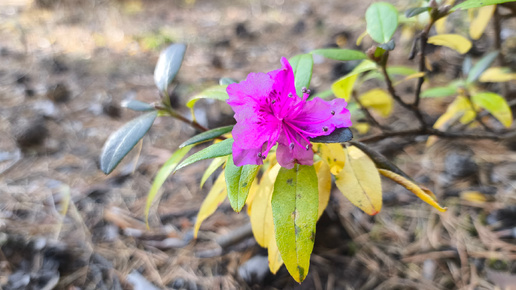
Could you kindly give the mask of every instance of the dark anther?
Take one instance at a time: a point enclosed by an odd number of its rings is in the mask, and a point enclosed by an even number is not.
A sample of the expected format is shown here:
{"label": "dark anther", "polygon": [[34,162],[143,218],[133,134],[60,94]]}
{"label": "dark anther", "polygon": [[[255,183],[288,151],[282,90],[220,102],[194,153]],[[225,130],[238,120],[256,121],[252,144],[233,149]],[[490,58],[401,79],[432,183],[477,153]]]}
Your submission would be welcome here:
{"label": "dark anther", "polygon": [[311,90],[306,90],[306,93],[309,94],[311,93]]}
{"label": "dark anther", "polygon": [[332,115],[335,115],[335,111],[333,109],[331,112]]}
{"label": "dark anther", "polygon": [[261,158],[264,160],[266,159],[266,156],[264,155],[263,154]]}
{"label": "dark anther", "polygon": [[294,143],[290,143],[289,146],[292,151],[294,148]]}
{"label": "dark anther", "polygon": [[309,150],[310,146],[309,144],[305,146],[306,150]]}
{"label": "dark anther", "polygon": [[290,93],[289,92],[288,97],[293,97],[293,95],[294,94]]}
{"label": "dark anther", "polygon": [[257,157],[262,158],[264,157],[261,152],[257,154]]}
{"label": "dark anther", "polygon": [[324,126],[326,127],[323,127],[323,131],[326,132],[328,131],[328,127]]}
{"label": "dark anther", "polygon": [[307,93],[307,88],[306,87],[302,87],[302,91],[303,93]]}

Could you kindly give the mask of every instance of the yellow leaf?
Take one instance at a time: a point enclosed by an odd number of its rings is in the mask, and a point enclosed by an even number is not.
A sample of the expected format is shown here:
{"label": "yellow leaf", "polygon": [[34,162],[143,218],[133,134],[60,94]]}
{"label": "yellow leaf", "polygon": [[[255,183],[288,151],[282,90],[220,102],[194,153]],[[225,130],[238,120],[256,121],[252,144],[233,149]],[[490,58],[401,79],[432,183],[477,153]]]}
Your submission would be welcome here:
{"label": "yellow leaf", "polygon": [[369,215],[375,215],[381,210],[382,204],[382,190],[380,177],[374,163],[369,157],[356,147],[352,146],[344,150],[346,153],[346,160],[344,168],[339,174],[335,176],[335,183],[339,189],[348,200]]}
{"label": "yellow leaf", "polygon": [[226,189],[226,185],[225,181],[224,172],[222,172],[217,179],[214,184],[210,191],[204,200],[197,216],[196,222],[194,226],[194,238],[197,238],[198,231],[200,227],[202,222],[207,218],[213,214],[218,207],[225,199],[227,195]]}
{"label": "yellow leaf", "polygon": [[475,118],[475,113],[472,109],[472,105],[470,101],[465,97],[459,95],[448,107],[446,112],[436,121],[433,127],[436,129],[443,129],[448,127],[455,121],[460,118],[461,123],[467,123],[471,121]]}
{"label": "yellow leaf", "polygon": [[391,97],[385,90],[376,88],[368,91],[365,93],[359,96],[360,103],[366,108],[372,109],[378,113],[383,117],[388,117],[392,110],[392,102],[393,102]]}
{"label": "yellow leaf", "polygon": [[428,43],[436,45],[446,46],[453,49],[462,54],[464,54],[468,52],[472,46],[472,43],[466,38],[460,35],[456,34],[441,34],[439,35],[432,36],[428,39]]}
{"label": "yellow leaf", "polygon": [[318,219],[320,218],[327,206],[330,198],[331,188],[331,176],[330,169],[327,163],[322,161],[318,161],[318,162],[314,164],[318,180],[319,203],[318,212]]}
{"label": "yellow leaf", "polygon": [[492,67],[485,70],[479,78],[480,83],[481,82],[505,82],[513,80],[516,80],[516,73],[511,73],[509,68],[499,67]]}
{"label": "yellow leaf", "polygon": [[246,204],[248,207],[248,213],[249,215],[250,211],[249,209],[251,205],[254,198],[255,197],[259,187],[258,182],[258,177],[254,179],[252,184],[250,188],[248,196],[246,200]]}
{"label": "yellow leaf", "polygon": [[314,146],[319,153],[322,160],[327,163],[330,168],[331,173],[334,175],[338,175],[345,165],[346,155],[342,146],[342,145],[336,143],[324,144],[319,143]]}
{"label": "yellow leaf", "polygon": [[336,97],[346,99],[344,100],[349,101],[351,94],[353,90],[354,83],[355,83],[358,76],[358,74],[356,74],[348,77],[344,77],[332,84],[332,90]]}
{"label": "yellow leaf", "polygon": [[476,191],[464,191],[460,193],[461,200],[462,199],[471,202],[479,203],[483,203],[487,201],[487,199],[485,195],[480,192]]}
{"label": "yellow leaf", "polygon": [[[479,39],[485,30],[496,8],[496,5],[488,5],[490,6],[486,6],[478,8],[478,12],[476,16],[471,23],[469,27],[469,33],[472,39],[475,40]],[[474,9],[470,9],[467,11],[471,11]]]}
{"label": "yellow leaf", "polygon": [[366,122],[354,122],[352,127],[357,130],[359,134],[366,134],[370,129],[370,125]]}
{"label": "yellow leaf", "polygon": [[434,24],[437,34],[443,34],[447,32],[446,29],[446,22],[448,18],[447,16],[442,18],[441,18],[434,23],[436,24]]}
{"label": "yellow leaf", "polygon": [[379,172],[384,176],[392,180],[401,185],[413,193],[418,197],[438,210],[442,212],[446,211],[448,209],[445,207],[443,207],[438,204],[435,199],[434,200],[435,195],[429,195],[416,184],[402,176],[395,173],[391,171],[383,169],[378,169]]}
{"label": "yellow leaf", "polygon": [[368,71],[372,70],[376,68],[376,64],[369,60],[364,60],[349,73],[332,84],[332,91],[337,98],[343,98],[347,101],[349,101],[355,83],[357,79],[359,74]]}
{"label": "yellow leaf", "polygon": [[276,274],[277,272],[283,264],[283,261],[276,242],[275,233],[273,228],[272,234],[271,232],[270,240],[268,243],[269,247],[268,248],[268,260],[269,268],[272,274]]}
{"label": "yellow leaf", "polygon": [[403,79],[394,83],[394,86],[396,86],[403,82],[416,78],[423,77],[425,76],[425,73],[423,72],[420,72],[412,74],[408,76],[407,76]]}
{"label": "yellow leaf", "polygon": [[271,236],[274,232],[274,228],[271,203],[271,199],[276,178],[277,175],[281,167],[278,163],[265,172],[262,177],[259,186],[251,204],[248,209],[253,233],[256,240],[259,245],[265,248],[269,247],[269,241],[271,240]]}

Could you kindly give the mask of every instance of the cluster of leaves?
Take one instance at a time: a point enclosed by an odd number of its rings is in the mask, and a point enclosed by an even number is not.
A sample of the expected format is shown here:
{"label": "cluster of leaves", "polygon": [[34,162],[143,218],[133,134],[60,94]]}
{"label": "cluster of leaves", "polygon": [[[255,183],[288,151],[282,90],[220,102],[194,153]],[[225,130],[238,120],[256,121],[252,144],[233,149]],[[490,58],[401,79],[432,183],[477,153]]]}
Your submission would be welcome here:
{"label": "cluster of leaves", "polygon": [[[360,142],[352,141],[351,131],[347,128],[335,130],[331,135],[312,139],[315,161],[313,166],[297,165],[292,169],[283,168],[278,164],[274,153],[269,154],[263,165],[246,165],[239,167],[233,164],[231,126],[208,130],[195,121],[194,108],[197,101],[207,98],[224,101],[228,99],[227,86],[236,81],[226,78],[221,79],[219,85],[211,87],[192,97],[187,104],[192,113],[192,119],[185,118],[171,107],[167,91],[181,65],[186,49],[184,44],[174,44],[162,52],[156,66],[154,77],[162,98],[161,103],[149,104],[134,100],[124,104],[129,109],[147,112],[128,123],[110,136],[105,145],[101,157],[101,169],[108,175],[128,152],[140,141],[158,116],[171,116],[189,124],[203,132],[184,142],[165,163],[158,172],[148,195],[146,217],[165,180],[177,170],[201,160],[212,159],[202,178],[200,186],[221,167],[225,168],[216,179],[201,207],[194,228],[195,237],[204,220],[210,216],[227,197],[233,209],[239,212],[246,206],[257,243],[268,249],[270,270],[275,274],[283,263],[294,279],[301,283],[308,273],[310,257],[314,244],[316,223],[328,204],[333,180],[344,196],[367,214],[376,215],[382,208],[382,191],[380,174],[397,182],[440,211],[444,211],[431,191],[415,182],[387,159]],[[398,28],[400,15],[393,5],[382,2],[371,4],[366,13],[367,30],[358,41],[369,35],[377,44],[366,52],[347,49],[320,49],[292,57],[289,61],[294,71],[296,88],[299,96],[303,87],[309,87],[313,68],[313,54],[340,61],[361,61],[352,71],[335,82],[329,91],[321,93],[320,97],[336,96],[349,102],[348,107],[355,117],[360,116],[361,109],[375,111],[380,117],[389,117],[395,100],[408,106],[397,99],[394,89],[400,82],[418,78],[421,84],[426,76],[424,68],[418,71],[408,67],[387,65],[388,54],[395,48],[393,36]],[[496,82],[512,80],[516,76],[504,68],[490,67],[499,52],[492,52],[473,65],[468,58],[464,66],[464,80],[457,80],[444,87],[431,88],[422,92],[420,97],[440,97],[456,95],[455,99],[434,125],[435,129],[444,130],[456,121],[470,125],[480,122],[479,112],[484,109],[507,127],[512,124],[512,115],[504,98],[492,92],[482,91],[478,82]],[[475,28],[471,37],[479,37],[478,30],[484,29],[493,9],[491,5],[504,2],[491,0],[469,0],[455,6],[437,5],[435,1],[423,2],[422,6],[407,10],[405,20],[426,13],[430,16],[425,31],[454,11],[464,9],[478,10],[478,15],[472,23]],[[472,43],[463,36],[451,34],[439,34],[424,40],[437,45],[444,45],[465,54],[470,48]],[[369,79],[379,79],[387,82],[389,89],[375,88],[359,94],[356,88]],[[209,141],[214,144],[184,158],[197,145]],[[369,124],[356,122],[354,128],[359,132],[367,131]],[[400,76],[399,80],[392,84],[391,80]]]}

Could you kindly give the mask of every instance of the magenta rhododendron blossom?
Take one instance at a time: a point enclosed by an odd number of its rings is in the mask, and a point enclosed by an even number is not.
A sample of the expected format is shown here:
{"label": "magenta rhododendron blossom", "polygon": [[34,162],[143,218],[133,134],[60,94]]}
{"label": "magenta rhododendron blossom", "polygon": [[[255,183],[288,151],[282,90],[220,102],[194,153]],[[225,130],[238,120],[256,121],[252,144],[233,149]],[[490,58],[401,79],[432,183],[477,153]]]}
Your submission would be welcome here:
{"label": "magenta rhododendron blossom", "polygon": [[233,147],[233,158],[235,165],[240,166],[249,164],[258,165],[262,163],[273,146],[278,143],[276,156],[279,164],[286,168],[293,168],[295,163],[306,165],[313,165],[313,153],[310,142],[310,138],[331,134],[337,128],[347,127],[351,126],[350,113],[346,108],[347,102],[343,99],[336,99],[328,102],[318,98],[307,101],[310,92],[304,88],[302,98],[297,96],[296,91],[293,70],[286,58],[281,58],[283,68],[266,73],[250,73],[246,80],[228,86],[227,91],[229,96],[228,103],[234,110],[237,123],[234,127],[232,132],[234,140]]}

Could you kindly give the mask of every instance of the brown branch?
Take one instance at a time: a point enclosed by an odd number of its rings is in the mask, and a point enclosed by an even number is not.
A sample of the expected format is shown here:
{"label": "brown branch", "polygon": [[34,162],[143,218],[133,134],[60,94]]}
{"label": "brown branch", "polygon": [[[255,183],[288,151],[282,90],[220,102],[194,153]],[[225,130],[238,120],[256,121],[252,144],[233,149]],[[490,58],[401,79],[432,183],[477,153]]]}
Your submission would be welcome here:
{"label": "brown branch", "polygon": [[366,118],[372,125],[377,127],[381,130],[384,131],[388,131],[389,129],[388,127],[380,124],[372,115],[369,111],[361,102],[357,96],[355,91],[352,92],[352,97],[359,106],[364,113],[366,117]]}
{"label": "brown branch", "polygon": [[[187,118],[181,115],[170,107],[159,105],[161,104],[155,104],[154,106],[157,110],[161,110],[165,112],[170,115],[170,116],[179,120],[202,132],[208,131],[209,129],[203,126],[196,121],[194,120],[190,120]],[[222,140],[226,139],[225,137],[221,136],[217,137],[217,138]]]}
{"label": "brown branch", "polygon": [[388,138],[397,137],[404,137],[409,136],[413,137],[420,136],[429,136],[431,135],[449,139],[474,139],[472,140],[486,139],[496,141],[500,141],[516,137],[516,131],[510,132],[504,134],[486,133],[460,132],[447,132],[439,130],[432,128],[428,128],[424,128],[405,130],[402,131],[386,132],[358,139],[359,142],[367,143],[380,141]]}
{"label": "brown branch", "polygon": [[[421,33],[419,37],[420,45],[420,53],[419,68],[419,72],[426,72],[426,49],[428,37],[429,32],[434,23],[434,22],[433,18],[430,22]],[[418,82],[416,87],[415,98],[413,105],[416,108],[418,108],[420,103],[422,86],[425,80],[425,76],[422,76],[418,78]]]}
{"label": "brown branch", "polygon": [[388,52],[387,51],[384,55],[385,58],[381,65],[381,69],[387,85],[387,88],[389,92],[393,99],[403,107],[408,110],[412,112],[416,117],[420,123],[420,127],[422,128],[426,127],[426,124],[424,120],[423,116],[421,112],[416,106],[409,104],[402,100],[400,96],[398,95],[397,94],[395,90],[389,75],[388,74],[386,69],[386,65],[388,56]]}

